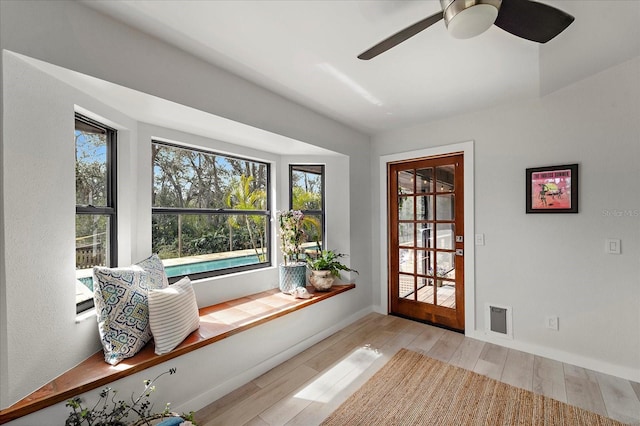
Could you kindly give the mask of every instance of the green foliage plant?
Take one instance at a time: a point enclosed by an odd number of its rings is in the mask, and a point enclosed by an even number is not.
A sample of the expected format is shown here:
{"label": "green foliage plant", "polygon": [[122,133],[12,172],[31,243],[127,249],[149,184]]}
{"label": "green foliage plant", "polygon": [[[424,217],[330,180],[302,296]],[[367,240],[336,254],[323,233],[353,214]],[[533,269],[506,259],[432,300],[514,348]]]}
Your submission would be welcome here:
{"label": "green foliage plant", "polygon": [[344,254],[338,253],[332,250],[320,250],[316,256],[308,255],[306,259],[307,265],[311,270],[321,271],[330,271],[332,276],[339,277],[341,271],[358,273],[358,271],[350,268],[342,263],[341,263],[339,259],[347,256]]}
{"label": "green foliage plant", "polygon": [[[172,368],[153,379],[144,381],[144,390],[137,396],[132,393],[130,402],[118,398],[118,392],[109,387],[104,388],[99,395],[99,399],[93,407],[85,407],[80,397],[75,397],[67,401],[66,406],[72,410],[65,422],[65,426],[127,426],[129,419],[137,425],[152,425],[151,420],[173,416],[169,408],[170,404],[168,402],[160,413],[152,413],[153,406],[149,398],[155,387],[154,383],[162,376],[166,374],[172,375],[176,372],[176,368]],[[187,414],[182,414],[181,417],[195,426],[193,418],[194,412]]]}

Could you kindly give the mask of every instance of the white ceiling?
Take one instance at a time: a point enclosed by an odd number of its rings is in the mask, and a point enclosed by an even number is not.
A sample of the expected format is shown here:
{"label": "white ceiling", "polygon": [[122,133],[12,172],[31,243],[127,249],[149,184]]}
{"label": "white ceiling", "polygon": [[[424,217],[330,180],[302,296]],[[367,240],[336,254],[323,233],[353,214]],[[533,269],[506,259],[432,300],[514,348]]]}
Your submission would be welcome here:
{"label": "white ceiling", "polygon": [[395,32],[439,10],[438,0],[406,1],[397,0],[341,1],[335,0],[235,1],[175,0],[153,1],[142,0],[102,1],[86,0],[85,4],[269,89],[281,95],[369,134],[486,108],[502,103],[534,98],[640,54],[640,0],[547,0],[543,2],[571,13],[577,19],[568,29],[545,45],[523,40],[494,27],[475,39],[457,40],[449,36],[442,21],[373,60],[363,61],[356,58],[358,54]]}

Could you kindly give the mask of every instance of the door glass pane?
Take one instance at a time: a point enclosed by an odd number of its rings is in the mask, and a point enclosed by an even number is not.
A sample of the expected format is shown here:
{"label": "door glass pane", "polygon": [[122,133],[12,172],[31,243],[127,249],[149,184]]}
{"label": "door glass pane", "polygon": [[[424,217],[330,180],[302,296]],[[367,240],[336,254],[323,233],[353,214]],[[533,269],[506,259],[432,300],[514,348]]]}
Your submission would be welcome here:
{"label": "door glass pane", "polygon": [[434,304],[434,298],[435,292],[434,294],[433,280],[428,278],[418,277],[417,280],[417,287],[418,289],[417,300],[421,302],[425,303]]}
{"label": "door glass pane", "polygon": [[398,194],[409,194],[413,193],[414,183],[414,177],[412,169],[407,171],[402,171],[398,172]]}
{"label": "door glass pane", "polygon": [[454,185],[455,167],[454,165],[436,166],[436,192],[450,192],[454,191],[455,187]]}
{"label": "door glass pane", "polygon": [[413,260],[414,262],[414,251],[409,249],[399,249],[399,271],[414,274]]}
{"label": "door glass pane", "polygon": [[433,269],[434,256],[434,252],[430,251],[420,250],[416,252],[417,254],[416,268],[417,274],[424,275],[430,275],[429,271]]}
{"label": "door glass pane", "polygon": [[414,218],[413,206],[414,202],[414,196],[398,196],[398,220],[413,220]]}
{"label": "door glass pane", "polygon": [[442,280],[440,286],[436,288],[436,294],[437,304],[444,307],[455,309],[455,281],[446,281]]}
{"label": "door glass pane", "polygon": [[414,246],[414,223],[398,223],[398,236],[399,246]]}
{"label": "door glass pane", "polygon": [[420,196],[416,197],[417,202],[416,215],[416,220],[433,220],[434,216],[433,207],[433,196],[427,195],[429,196]]}
{"label": "door glass pane", "polygon": [[436,247],[439,249],[446,249],[450,250],[454,249],[455,237],[455,225],[447,223],[437,223]]}
{"label": "door glass pane", "polygon": [[433,168],[426,168],[424,169],[420,169],[416,170],[416,193],[422,193],[433,192]]}
{"label": "door glass pane", "polygon": [[437,205],[436,210],[436,220],[454,220],[455,206],[455,196],[452,194],[446,194],[442,195],[437,195],[436,198]]}
{"label": "door glass pane", "polygon": [[447,252],[437,252],[436,259],[437,266],[436,275],[442,278],[455,279],[455,253]]}
{"label": "door glass pane", "polygon": [[415,293],[414,284],[415,276],[411,275],[399,274],[399,297],[407,299],[415,300]]}
{"label": "door glass pane", "polygon": [[418,223],[416,231],[416,247],[433,248],[434,246],[434,232],[432,223]]}

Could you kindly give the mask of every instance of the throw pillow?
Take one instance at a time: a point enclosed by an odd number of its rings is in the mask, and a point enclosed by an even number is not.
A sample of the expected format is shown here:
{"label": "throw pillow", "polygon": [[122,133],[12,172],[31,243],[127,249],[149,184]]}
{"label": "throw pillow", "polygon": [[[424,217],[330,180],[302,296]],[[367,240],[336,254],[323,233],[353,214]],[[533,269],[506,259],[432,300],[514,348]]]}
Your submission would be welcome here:
{"label": "throw pillow", "polygon": [[123,359],[131,357],[141,350],[151,338],[151,330],[149,325],[148,294],[149,289],[162,289],[168,287],[168,280],[161,260],[156,253],[148,258],[128,268],[116,268],[94,267],[94,296],[100,337],[105,355],[105,361],[114,366]]}
{"label": "throw pillow", "polygon": [[168,280],[163,264],[161,260],[157,254],[153,254],[153,255],[146,259],[136,264],[142,268],[149,273],[149,282],[150,280],[149,288],[158,289],[165,288],[169,286]]}
{"label": "throw pillow", "polygon": [[189,278],[185,277],[165,289],[151,289],[148,294],[150,327],[155,343],[155,353],[159,355],[170,352],[177,346],[192,332],[199,328],[199,313],[195,295]]}
{"label": "throw pillow", "polygon": [[147,297],[150,283],[150,274],[140,266],[134,265],[127,268],[94,267],[93,271],[94,287],[94,296],[99,332],[105,356],[105,361],[111,365],[115,365],[124,359],[135,355],[151,338],[151,331],[149,326],[148,305]]}

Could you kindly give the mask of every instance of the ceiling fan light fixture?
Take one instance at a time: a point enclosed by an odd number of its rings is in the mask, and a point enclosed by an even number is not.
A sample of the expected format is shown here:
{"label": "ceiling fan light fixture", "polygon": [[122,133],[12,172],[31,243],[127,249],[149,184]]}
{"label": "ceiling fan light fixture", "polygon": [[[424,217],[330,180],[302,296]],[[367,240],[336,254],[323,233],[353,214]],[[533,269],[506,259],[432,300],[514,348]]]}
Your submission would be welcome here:
{"label": "ceiling fan light fixture", "polygon": [[445,23],[449,32],[454,38],[463,39],[471,38],[481,34],[491,27],[496,20],[501,2],[500,0],[441,0],[444,12]]}

